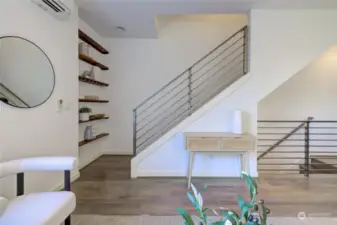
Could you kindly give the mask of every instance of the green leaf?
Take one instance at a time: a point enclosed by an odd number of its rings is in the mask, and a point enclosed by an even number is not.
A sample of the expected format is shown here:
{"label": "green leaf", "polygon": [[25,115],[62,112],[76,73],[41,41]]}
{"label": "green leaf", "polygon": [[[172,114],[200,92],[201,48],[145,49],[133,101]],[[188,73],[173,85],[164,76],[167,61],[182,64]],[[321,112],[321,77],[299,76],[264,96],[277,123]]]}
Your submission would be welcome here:
{"label": "green leaf", "polygon": [[263,205],[265,204],[261,204],[262,212],[261,225],[266,225],[267,223],[267,210],[265,206]]}
{"label": "green leaf", "polygon": [[256,204],[254,202],[250,202],[245,205],[250,208],[251,208]]}
{"label": "green leaf", "polygon": [[249,175],[244,172],[242,172],[243,177],[248,186],[250,190],[250,196],[252,200],[254,200],[257,193],[257,185],[256,183]]}
{"label": "green leaf", "polygon": [[177,208],[177,210],[179,213],[184,219],[186,225],[194,225],[194,223],[190,215],[187,211],[182,208]]}
{"label": "green leaf", "polygon": [[225,221],[215,221],[217,222],[213,222],[209,225],[224,225],[225,223]]}
{"label": "green leaf", "polygon": [[248,218],[248,215],[249,207],[246,205],[245,204],[241,210],[241,218],[244,218],[247,222]]}
{"label": "green leaf", "polygon": [[258,223],[252,222],[250,222],[250,221],[245,224],[247,225],[260,225]]}
{"label": "green leaf", "polygon": [[225,223],[228,219],[232,224],[233,225],[241,225],[240,219],[238,215],[234,212],[230,211],[229,212],[223,211],[223,215],[225,216],[225,221],[224,219]]}
{"label": "green leaf", "polygon": [[198,194],[197,190],[193,184],[191,184],[191,188],[193,192],[195,198],[197,199]]}
{"label": "green leaf", "polygon": [[201,209],[202,207],[203,209],[203,198],[201,194],[199,193],[197,197],[198,203]]}
{"label": "green leaf", "polygon": [[217,214],[216,210],[212,209],[212,210],[214,214],[214,215],[218,216],[218,212]]}
{"label": "green leaf", "polygon": [[202,213],[201,208],[199,205],[199,204],[196,200],[192,195],[191,193],[187,192],[187,195],[193,206],[197,212]]}
{"label": "green leaf", "polygon": [[202,209],[202,212],[205,213],[210,210],[209,208],[206,208]]}
{"label": "green leaf", "polygon": [[241,209],[244,207],[245,203],[245,202],[240,194],[238,197],[238,204]]}

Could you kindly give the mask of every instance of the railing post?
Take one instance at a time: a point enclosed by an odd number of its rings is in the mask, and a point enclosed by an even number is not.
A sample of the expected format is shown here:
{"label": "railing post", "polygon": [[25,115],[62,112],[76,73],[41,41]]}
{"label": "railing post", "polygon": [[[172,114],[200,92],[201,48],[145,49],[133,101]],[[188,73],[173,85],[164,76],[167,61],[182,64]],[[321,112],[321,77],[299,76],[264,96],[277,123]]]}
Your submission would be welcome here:
{"label": "railing post", "polygon": [[190,116],[192,113],[191,109],[192,111],[192,68],[189,68],[188,71],[188,108],[189,106],[188,111]]}
{"label": "railing post", "polygon": [[136,144],[137,138],[137,111],[135,108],[133,111],[133,155],[135,156],[137,153],[137,142]]}
{"label": "railing post", "polygon": [[307,177],[309,177],[310,171],[310,120],[308,120],[305,125],[305,143],[305,153],[304,151],[305,157],[305,168],[304,175]]}
{"label": "railing post", "polygon": [[248,27],[246,26],[243,31],[244,35],[243,42],[244,40],[243,47],[243,75],[247,74],[248,72]]}

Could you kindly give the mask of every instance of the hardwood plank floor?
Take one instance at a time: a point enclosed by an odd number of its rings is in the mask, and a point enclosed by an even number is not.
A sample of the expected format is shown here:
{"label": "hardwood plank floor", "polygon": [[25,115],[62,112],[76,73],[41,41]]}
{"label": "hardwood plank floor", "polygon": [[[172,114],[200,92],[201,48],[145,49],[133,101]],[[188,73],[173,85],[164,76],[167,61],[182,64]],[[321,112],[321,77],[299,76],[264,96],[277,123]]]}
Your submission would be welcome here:
{"label": "hardwood plank floor", "polygon": [[[130,179],[130,156],[102,156],[94,162],[81,171],[81,177],[72,185],[72,189],[75,193],[77,197],[77,206],[75,214],[128,215],[177,215],[176,208],[182,207],[193,212],[193,208],[186,196],[187,191],[185,178],[148,178]],[[315,216],[337,216],[337,175],[321,176],[318,175],[312,176],[308,179],[302,175],[292,176],[273,176],[267,175],[259,178],[259,199],[264,199],[266,206],[272,210],[272,216],[296,216],[300,212],[315,214]],[[203,193],[205,205],[211,208],[216,208],[223,207],[237,210],[237,197],[239,194],[248,200],[248,191],[243,181],[239,179],[223,179],[217,178],[208,179],[194,178],[192,180],[196,187],[201,189],[204,185],[208,186],[207,190]]]}

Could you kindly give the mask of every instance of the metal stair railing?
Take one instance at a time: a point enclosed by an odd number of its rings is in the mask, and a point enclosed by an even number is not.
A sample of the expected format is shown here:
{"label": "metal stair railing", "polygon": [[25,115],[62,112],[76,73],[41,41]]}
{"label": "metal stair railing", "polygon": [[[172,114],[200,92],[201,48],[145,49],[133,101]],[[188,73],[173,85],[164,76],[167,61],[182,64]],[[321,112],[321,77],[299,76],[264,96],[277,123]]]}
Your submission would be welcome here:
{"label": "metal stair railing", "polygon": [[150,145],[183,120],[189,116],[199,108],[248,72],[248,28],[245,26],[231,36],[187,69],[133,109],[133,150],[135,155]]}

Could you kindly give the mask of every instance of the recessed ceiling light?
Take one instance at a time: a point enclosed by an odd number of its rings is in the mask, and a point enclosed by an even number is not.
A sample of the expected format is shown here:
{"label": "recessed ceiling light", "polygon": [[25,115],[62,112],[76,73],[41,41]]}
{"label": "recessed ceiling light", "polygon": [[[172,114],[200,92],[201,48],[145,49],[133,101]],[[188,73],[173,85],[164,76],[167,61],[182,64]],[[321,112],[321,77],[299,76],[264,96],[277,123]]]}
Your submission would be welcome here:
{"label": "recessed ceiling light", "polygon": [[116,28],[118,31],[122,31],[125,32],[127,30],[125,28],[121,26],[117,26]]}

